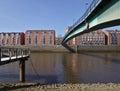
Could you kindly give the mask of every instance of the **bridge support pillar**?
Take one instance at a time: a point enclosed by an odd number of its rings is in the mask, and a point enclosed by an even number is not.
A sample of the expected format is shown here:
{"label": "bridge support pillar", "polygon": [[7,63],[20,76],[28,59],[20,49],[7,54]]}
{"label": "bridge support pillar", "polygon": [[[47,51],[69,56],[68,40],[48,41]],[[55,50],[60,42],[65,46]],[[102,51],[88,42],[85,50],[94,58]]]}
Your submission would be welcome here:
{"label": "bridge support pillar", "polygon": [[76,54],[78,51],[78,45],[75,46]]}
{"label": "bridge support pillar", "polygon": [[20,82],[25,82],[25,60],[20,60],[19,67],[20,70],[19,77]]}

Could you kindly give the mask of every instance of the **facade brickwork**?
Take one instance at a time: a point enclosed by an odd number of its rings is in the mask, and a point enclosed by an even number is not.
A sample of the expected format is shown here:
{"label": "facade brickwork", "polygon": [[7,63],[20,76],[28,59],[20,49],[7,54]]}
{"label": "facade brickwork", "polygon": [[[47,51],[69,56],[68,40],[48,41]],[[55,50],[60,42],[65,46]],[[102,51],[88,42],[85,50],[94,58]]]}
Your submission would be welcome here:
{"label": "facade brickwork", "polygon": [[34,45],[32,46],[37,45],[55,45],[55,30],[27,30],[25,34],[25,45]]}
{"label": "facade brickwork", "polygon": [[24,45],[25,44],[24,37],[25,39],[25,34],[22,32],[11,32],[7,33],[4,32],[0,33],[0,45],[2,46],[6,46],[19,45]]}
{"label": "facade brickwork", "polygon": [[[97,30],[95,31],[91,31],[93,32],[83,34],[78,36],[74,38],[73,38],[66,43],[69,45],[75,45],[90,46],[91,44],[91,46],[106,45],[111,45],[109,46],[114,45],[120,46],[120,30],[103,30],[105,31],[101,30]],[[67,33],[70,29],[70,27],[67,27],[65,31]]]}
{"label": "facade brickwork", "polygon": [[76,38],[77,44],[82,45],[90,45],[94,46],[99,45],[105,45],[105,34],[102,30],[98,30],[96,31],[95,31],[88,33],[82,35]]}
{"label": "facade brickwork", "polygon": [[106,45],[116,45],[120,46],[120,30],[108,30],[104,31],[104,32],[106,36]]}

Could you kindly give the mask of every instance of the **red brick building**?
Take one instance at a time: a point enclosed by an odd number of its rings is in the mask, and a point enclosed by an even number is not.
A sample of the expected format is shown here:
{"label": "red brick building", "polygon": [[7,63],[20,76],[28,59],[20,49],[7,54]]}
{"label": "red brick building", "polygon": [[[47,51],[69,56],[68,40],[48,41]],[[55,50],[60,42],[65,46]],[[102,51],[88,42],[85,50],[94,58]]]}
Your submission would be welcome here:
{"label": "red brick building", "polygon": [[96,31],[95,31],[88,33],[82,35],[76,38],[77,44],[82,45],[105,45],[105,35],[103,31],[102,30],[98,30]]}
{"label": "red brick building", "polygon": [[25,43],[24,38],[25,40],[25,34],[22,32],[9,32],[7,33],[4,32],[0,33],[0,45],[2,46],[6,46],[19,45],[24,45]]}
{"label": "red brick building", "polygon": [[[120,31],[118,30],[103,30],[105,31],[101,30],[96,30],[98,31],[89,32],[91,33],[86,33],[82,35],[76,37],[68,41],[68,44],[71,45],[81,45],[86,46],[93,45],[91,46],[104,45],[115,45],[120,46]],[[70,28],[71,27],[67,27],[65,31],[68,32]]]}
{"label": "red brick building", "polygon": [[55,45],[55,30],[27,30],[25,34],[25,44],[28,45],[34,45],[32,46],[37,45]]}
{"label": "red brick building", "polygon": [[120,30],[108,30],[104,31],[104,32],[106,36],[106,45],[116,45],[120,46]]}

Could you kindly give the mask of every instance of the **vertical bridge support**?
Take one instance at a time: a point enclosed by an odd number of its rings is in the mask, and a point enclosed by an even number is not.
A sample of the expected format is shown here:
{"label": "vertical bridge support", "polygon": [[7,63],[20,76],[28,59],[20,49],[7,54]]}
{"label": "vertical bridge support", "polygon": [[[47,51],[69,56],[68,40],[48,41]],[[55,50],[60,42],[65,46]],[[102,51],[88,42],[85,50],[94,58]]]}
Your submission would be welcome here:
{"label": "vertical bridge support", "polygon": [[24,60],[20,60],[19,67],[20,70],[19,77],[20,82],[25,82],[25,60],[23,59]]}

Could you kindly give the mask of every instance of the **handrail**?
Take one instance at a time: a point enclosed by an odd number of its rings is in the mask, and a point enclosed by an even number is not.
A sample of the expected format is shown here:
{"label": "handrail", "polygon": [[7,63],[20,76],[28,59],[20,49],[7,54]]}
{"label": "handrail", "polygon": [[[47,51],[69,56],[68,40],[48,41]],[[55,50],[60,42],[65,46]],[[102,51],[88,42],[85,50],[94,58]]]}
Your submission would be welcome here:
{"label": "handrail", "polygon": [[14,56],[16,59],[17,59],[20,55],[22,59],[24,56],[30,56],[30,49],[28,48],[20,48],[6,47],[0,47],[0,63],[2,58],[3,58],[3,55],[7,55],[5,56],[9,57],[9,60],[13,60],[10,58]]}
{"label": "handrail", "polygon": [[68,32],[68,33],[67,32],[65,36],[70,33],[72,30],[73,32],[73,29],[81,23],[86,20],[86,19],[91,13],[98,5],[102,0],[93,0],[92,2],[86,11],[83,15],[83,16],[78,19],[70,28]]}

